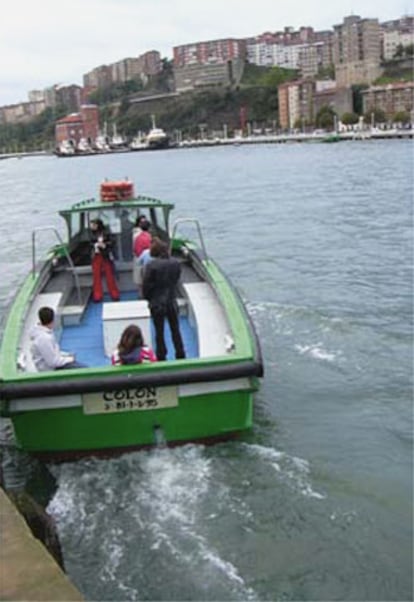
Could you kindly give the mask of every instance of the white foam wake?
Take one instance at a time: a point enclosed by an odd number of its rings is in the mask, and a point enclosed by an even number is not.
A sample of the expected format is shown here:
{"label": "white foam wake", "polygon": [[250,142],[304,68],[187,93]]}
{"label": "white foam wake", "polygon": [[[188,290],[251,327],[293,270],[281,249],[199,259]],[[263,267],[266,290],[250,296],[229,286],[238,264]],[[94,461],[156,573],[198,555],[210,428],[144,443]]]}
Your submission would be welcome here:
{"label": "white foam wake", "polygon": [[322,342],[317,342],[319,343],[308,345],[303,345],[297,344],[293,347],[302,355],[308,355],[313,358],[324,361],[333,362],[340,353],[337,354],[326,350],[323,346]]}
{"label": "white foam wake", "polygon": [[[55,519],[65,545],[70,547],[74,556],[87,557],[93,550],[97,579],[125,593],[125,599],[131,600],[140,599],[139,590],[142,584],[138,575],[144,573],[149,554],[155,566],[166,567],[167,572],[182,571],[188,586],[200,591],[207,588],[231,594],[231,599],[257,600],[255,592],[247,586],[238,568],[219,549],[211,538],[210,523],[222,501],[217,495],[218,487],[212,480],[212,465],[203,446],[188,445],[174,449],[161,448],[147,452],[126,455],[116,460],[87,462],[57,467],[55,473],[59,487],[47,510]],[[137,540],[145,542],[145,548],[136,553]],[[129,566],[132,556],[134,572],[125,573],[125,566]],[[224,484],[219,492],[226,494],[228,488]]]}
{"label": "white foam wake", "polygon": [[295,456],[291,456],[275,449],[257,444],[243,444],[249,453],[253,453],[271,465],[277,474],[277,478],[286,483],[292,488],[302,494],[303,496],[318,499],[323,499],[327,496],[316,491],[312,487],[310,477],[310,466],[308,461]]}

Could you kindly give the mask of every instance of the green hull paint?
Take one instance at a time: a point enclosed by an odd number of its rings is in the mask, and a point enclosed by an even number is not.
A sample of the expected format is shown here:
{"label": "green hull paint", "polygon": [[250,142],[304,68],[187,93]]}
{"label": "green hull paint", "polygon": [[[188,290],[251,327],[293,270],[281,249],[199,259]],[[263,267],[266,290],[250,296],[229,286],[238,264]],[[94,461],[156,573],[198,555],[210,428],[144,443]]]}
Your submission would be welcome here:
{"label": "green hull paint", "polygon": [[252,427],[252,403],[253,393],[249,391],[232,391],[212,394],[197,395],[180,399],[178,407],[152,410],[85,415],[81,407],[33,411],[14,414],[13,420],[17,441],[24,443],[24,449],[29,452],[53,452],[74,451],[83,452],[113,448],[155,445],[154,427],[161,427],[165,440],[169,443],[200,439],[228,434],[248,429]]}

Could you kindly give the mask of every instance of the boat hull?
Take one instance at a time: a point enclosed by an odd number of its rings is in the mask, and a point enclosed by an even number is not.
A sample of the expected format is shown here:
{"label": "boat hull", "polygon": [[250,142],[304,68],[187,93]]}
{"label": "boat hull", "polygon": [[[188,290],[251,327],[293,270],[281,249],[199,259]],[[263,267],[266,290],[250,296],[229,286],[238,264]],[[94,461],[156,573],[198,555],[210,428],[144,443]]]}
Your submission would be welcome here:
{"label": "boat hull", "polygon": [[164,139],[166,140],[154,140],[148,141],[147,148],[149,150],[161,150],[170,148],[169,139]]}
{"label": "boat hull", "polygon": [[[78,407],[58,407],[51,409],[26,410],[13,412],[12,417],[17,443],[25,451],[53,461],[86,455],[116,455],[125,451],[156,445],[161,442],[171,446],[191,442],[230,438],[252,427],[252,418],[253,388],[229,390],[216,390],[212,393],[198,391],[193,385],[194,393],[187,396],[179,397],[177,406],[150,410],[115,411],[108,413],[87,414],[80,398]],[[235,386],[251,387],[246,378],[246,382],[235,383]],[[61,402],[63,406],[66,398],[62,397]],[[25,402],[30,405],[32,399]]]}
{"label": "boat hull", "polygon": [[[253,395],[263,374],[260,346],[242,300],[226,276],[207,255],[201,234],[199,248],[194,242],[171,236],[172,252],[181,266],[180,284],[177,288],[180,328],[186,351],[185,359],[175,359],[175,351],[170,331],[166,330],[168,353],[166,361],[113,366],[110,361],[111,354],[127,324],[137,323],[153,347],[154,334],[147,302],[137,298],[137,293],[131,289],[131,262],[120,238],[124,226],[129,240],[131,232],[124,223],[115,224],[118,234],[118,278],[121,298],[115,303],[104,297],[102,304],[91,302],[92,275],[86,215],[100,212],[117,217],[121,203],[128,216],[148,211],[164,236],[169,236],[168,215],[173,205],[146,197],[132,197],[132,188],[126,198],[83,201],[60,213],[70,228],[69,243],[52,246],[44,262],[36,264],[33,252],[33,271],[26,278],[11,305],[4,332],[0,356],[0,415],[12,419],[17,444],[22,450],[51,460],[92,455],[109,455],[162,443],[173,445],[189,442],[224,439],[251,428]],[[57,315],[56,332],[63,349],[74,350],[83,366],[67,370],[37,371],[33,361],[30,333],[38,320],[39,307],[51,306]],[[106,182],[103,187],[111,187],[120,183]]]}

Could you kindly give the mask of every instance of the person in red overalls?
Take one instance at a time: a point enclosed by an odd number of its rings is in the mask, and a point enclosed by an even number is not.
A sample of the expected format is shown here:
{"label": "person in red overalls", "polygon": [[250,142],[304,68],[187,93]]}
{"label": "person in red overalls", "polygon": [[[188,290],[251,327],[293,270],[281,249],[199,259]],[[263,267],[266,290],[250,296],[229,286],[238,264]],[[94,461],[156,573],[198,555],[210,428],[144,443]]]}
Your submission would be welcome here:
{"label": "person in red overalls", "polygon": [[91,221],[90,225],[91,233],[92,259],[93,289],[93,302],[99,302],[103,300],[102,272],[104,272],[109,293],[113,301],[119,301],[120,295],[115,276],[114,264],[112,250],[112,242],[109,233],[105,228],[101,219],[96,219]]}

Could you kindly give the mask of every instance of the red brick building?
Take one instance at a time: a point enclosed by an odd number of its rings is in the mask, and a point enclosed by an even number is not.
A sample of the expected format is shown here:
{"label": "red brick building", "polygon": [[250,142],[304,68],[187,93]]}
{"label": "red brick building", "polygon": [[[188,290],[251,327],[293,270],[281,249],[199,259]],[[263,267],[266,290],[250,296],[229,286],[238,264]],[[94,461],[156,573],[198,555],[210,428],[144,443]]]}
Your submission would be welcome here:
{"label": "red brick building", "polygon": [[99,113],[97,105],[82,105],[80,113],[72,113],[57,121],[55,125],[55,138],[57,146],[64,140],[71,140],[75,145],[78,144],[81,138],[85,138],[94,141],[98,135],[99,131]]}

